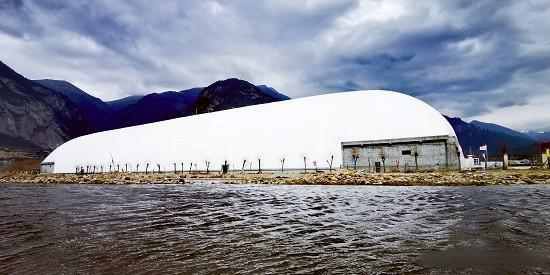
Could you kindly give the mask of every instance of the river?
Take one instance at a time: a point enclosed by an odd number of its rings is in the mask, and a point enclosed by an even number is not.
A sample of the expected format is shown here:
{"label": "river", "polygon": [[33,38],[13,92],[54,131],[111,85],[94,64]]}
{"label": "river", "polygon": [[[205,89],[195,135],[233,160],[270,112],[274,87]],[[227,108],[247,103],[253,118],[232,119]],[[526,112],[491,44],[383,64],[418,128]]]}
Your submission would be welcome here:
{"label": "river", "polygon": [[423,187],[228,185],[213,183],[181,185],[30,185],[0,184],[0,274],[280,274],[284,273],[321,274],[550,274],[550,186]]}

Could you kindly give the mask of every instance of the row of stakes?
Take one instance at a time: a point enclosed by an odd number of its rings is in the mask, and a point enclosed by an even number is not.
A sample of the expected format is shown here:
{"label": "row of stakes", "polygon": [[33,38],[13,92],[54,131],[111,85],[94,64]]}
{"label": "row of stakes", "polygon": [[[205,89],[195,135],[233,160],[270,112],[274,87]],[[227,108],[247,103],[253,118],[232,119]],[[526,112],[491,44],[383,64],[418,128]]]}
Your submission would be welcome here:
{"label": "row of stakes", "polygon": [[[104,173],[104,169],[103,165],[98,166],[94,165],[87,165],[85,170],[83,166],[77,167],[75,172],[78,174],[86,174]],[[131,172],[128,167],[128,163],[124,165],[124,169],[121,171],[120,164],[116,164],[116,166],[110,163],[108,173],[117,172]],[[352,158],[354,169],[357,169],[357,164],[360,156],[354,155],[353,154]],[[330,159],[326,161],[329,167],[329,171],[332,171],[334,156],[331,155]],[[187,171],[192,174],[193,170],[193,164],[195,167],[195,171],[197,171],[197,163],[191,162]],[[222,166],[222,171],[224,174],[228,172],[229,165],[226,160]],[[210,161],[205,161],[206,171],[207,175],[210,171]],[[282,157],[281,161],[281,172],[284,172],[284,166],[286,159]],[[261,159],[258,157],[258,173],[262,173],[261,164]],[[304,172],[308,171],[307,162],[307,157],[304,157]],[[156,170],[159,174],[162,172],[161,165],[157,163],[156,166]],[[243,160],[241,171],[244,173],[247,160]],[[173,172],[178,174],[177,164],[173,162]],[[150,164],[146,162],[145,174],[149,173]],[[385,171],[385,157],[382,155],[382,167]],[[318,170],[316,161],[313,161],[314,170],[317,172]],[[181,173],[185,172],[184,164],[182,161],[181,166]],[[140,163],[137,163],[135,172],[139,172]],[[252,162],[249,162],[250,166],[249,171],[252,171]],[[371,170],[371,161],[368,160],[369,165],[369,170]],[[418,170],[418,164],[415,160],[415,166]],[[397,159],[396,164],[399,169],[399,162]],[[155,169],[150,171],[154,173]],[[407,168],[407,164],[405,164],[405,168]]]}
{"label": "row of stakes", "polygon": [[[98,166],[94,165],[87,165],[86,167],[82,166],[78,166],[74,169],[76,174],[89,174],[102,173],[107,172],[102,165]],[[120,164],[110,164],[108,171],[109,173],[118,172],[131,172],[128,167],[130,165],[125,164],[122,170]],[[329,171],[332,171],[334,157],[335,156],[331,155],[330,159],[326,161],[329,167]],[[229,164],[225,160],[222,166],[222,173],[227,173],[229,169]],[[195,172],[197,169],[197,163],[191,162],[187,171],[192,174],[193,170],[193,165],[195,165]],[[210,171],[210,161],[205,161],[206,171],[207,175]],[[258,168],[257,172],[262,174],[261,164],[261,160],[262,159],[258,158]],[[281,172],[284,172],[284,165],[286,160],[287,159],[283,158],[280,160],[281,164]],[[304,172],[307,172],[308,169],[307,164],[307,159],[308,158],[304,157]],[[244,173],[247,160],[243,160],[241,171]],[[150,163],[146,163],[145,170],[145,174],[149,173]],[[161,165],[157,163],[156,166],[156,172],[161,173]],[[177,167],[177,163],[173,163],[173,172],[178,173]],[[182,161],[181,166],[181,173],[185,173],[184,164]],[[315,171],[318,171],[317,162],[313,161]],[[135,172],[139,172],[140,163],[136,164],[136,168]],[[252,162],[250,162],[250,169],[251,171]],[[154,174],[155,170],[152,170],[150,172]]]}

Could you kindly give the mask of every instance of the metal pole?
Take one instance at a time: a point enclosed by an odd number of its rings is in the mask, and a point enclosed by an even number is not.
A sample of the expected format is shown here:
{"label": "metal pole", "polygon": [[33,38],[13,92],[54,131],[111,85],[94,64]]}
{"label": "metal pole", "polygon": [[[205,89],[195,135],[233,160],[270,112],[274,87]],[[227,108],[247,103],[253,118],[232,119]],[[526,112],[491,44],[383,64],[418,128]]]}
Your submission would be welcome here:
{"label": "metal pole", "polygon": [[488,152],[488,147],[486,147],[485,154],[485,170],[487,170],[488,166],[488,157],[489,159]]}
{"label": "metal pole", "polygon": [[449,153],[447,140],[445,140],[445,165],[447,171],[449,168]]}

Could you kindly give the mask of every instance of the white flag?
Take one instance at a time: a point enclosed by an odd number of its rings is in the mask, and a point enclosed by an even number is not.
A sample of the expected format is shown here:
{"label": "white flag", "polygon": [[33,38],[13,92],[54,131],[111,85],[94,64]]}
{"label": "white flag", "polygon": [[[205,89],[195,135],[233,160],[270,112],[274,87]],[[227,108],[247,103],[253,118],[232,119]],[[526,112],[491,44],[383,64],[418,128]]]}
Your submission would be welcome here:
{"label": "white flag", "polygon": [[482,151],[487,151],[487,145],[482,145],[484,146],[481,146],[479,150]]}

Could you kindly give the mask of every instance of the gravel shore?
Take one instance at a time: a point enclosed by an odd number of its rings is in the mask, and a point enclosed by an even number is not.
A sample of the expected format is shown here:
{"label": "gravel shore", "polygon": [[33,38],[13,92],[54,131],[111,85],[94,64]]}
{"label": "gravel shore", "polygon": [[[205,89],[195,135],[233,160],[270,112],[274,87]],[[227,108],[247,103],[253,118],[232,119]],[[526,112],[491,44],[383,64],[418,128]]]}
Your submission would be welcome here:
{"label": "gravel shore", "polygon": [[529,184],[550,184],[550,170],[536,169],[528,169],[524,170],[496,170],[469,172],[436,172],[414,173],[393,173],[375,174],[360,170],[339,170],[330,172],[290,173],[269,173],[255,174],[235,172],[224,175],[212,172],[208,174],[204,173],[111,173],[79,175],[71,174],[38,174],[38,175],[19,173],[0,176],[0,183],[56,184],[181,184],[210,181],[221,182],[232,184],[246,183],[253,184],[343,185],[381,185],[404,186],[453,186],[486,185]]}

